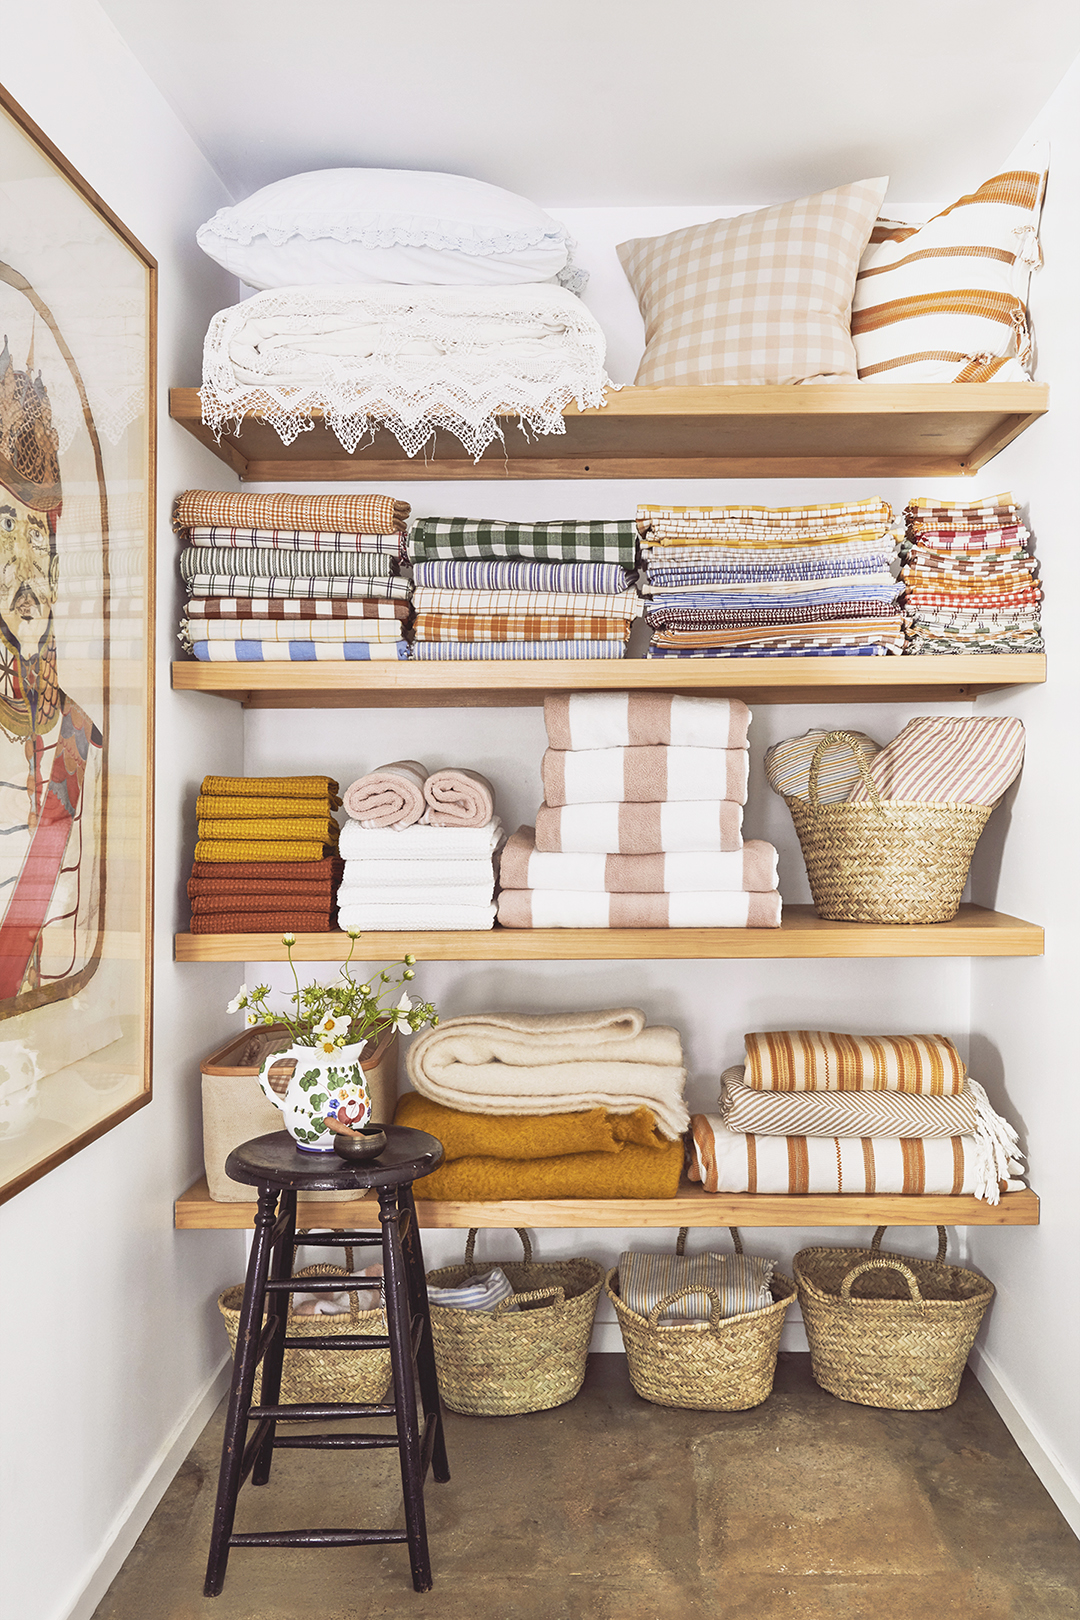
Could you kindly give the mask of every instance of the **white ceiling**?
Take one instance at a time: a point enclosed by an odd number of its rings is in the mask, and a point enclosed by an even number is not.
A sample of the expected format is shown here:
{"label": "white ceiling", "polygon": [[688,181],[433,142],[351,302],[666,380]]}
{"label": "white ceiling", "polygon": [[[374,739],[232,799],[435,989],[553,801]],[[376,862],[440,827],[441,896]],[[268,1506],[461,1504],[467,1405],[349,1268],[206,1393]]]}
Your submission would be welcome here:
{"label": "white ceiling", "polygon": [[772,202],[877,173],[891,174],[890,200],[947,200],[1006,157],[1080,51],[1080,5],[1066,0],[741,0],[432,0],[100,0],[104,10],[202,147],[236,199],[287,173],[344,165],[445,170],[501,184],[546,206]]}

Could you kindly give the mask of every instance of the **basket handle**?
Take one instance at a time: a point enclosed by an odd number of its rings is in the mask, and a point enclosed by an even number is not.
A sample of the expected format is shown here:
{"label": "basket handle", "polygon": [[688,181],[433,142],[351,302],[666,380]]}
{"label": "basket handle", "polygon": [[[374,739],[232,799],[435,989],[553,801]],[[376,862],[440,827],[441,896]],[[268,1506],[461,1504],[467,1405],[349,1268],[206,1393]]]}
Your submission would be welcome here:
{"label": "basket handle", "polygon": [[[676,1256],[684,1257],[689,1228],[684,1226],[679,1229],[676,1246]],[[737,1227],[728,1227],[736,1254],[741,1256],[744,1252],[740,1233]]]}
{"label": "basket handle", "polygon": [[[938,1236],[938,1248],[936,1258],[937,1263],[943,1262],[946,1255],[948,1236],[947,1228],[940,1224],[937,1228]],[[880,1246],[883,1235],[887,1229],[885,1225],[877,1227],[872,1240],[871,1248],[875,1256],[880,1253]]]}
{"label": "basket handle", "polygon": [[[471,1274],[480,1268],[474,1259],[475,1243],[479,1229],[473,1228],[468,1230],[465,1252],[465,1265]],[[523,1245],[525,1267],[529,1267],[533,1262],[532,1246],[527,1229],[517,1228],[517,1233]]]}
{"label": "basket handle", "polygon": [[864,783],[875,809],[882,810],[882,802],[879,792],[868,771],[861,742],[853,733],[842,730],[827,732],[817,743],[810,763],[808,786],[808,796],[812,808],[819,809],[818,790],[819,768],[825,752],[834,742],[846,742],[850,746]]}
{"label": "basket handle", "polygon": [[[681,1299],[694,1295],[706,1294],[710,1301],[710,1313],[708,1324],[710,1330],[715,1330],[723,1319],[721,1298],[717,1290],[711,1286],[701,1284],[687,1286],[664,1297],[650,1311],[647,1321],[650,1327],[659,1328],[659,1317],[667,1307]],[[684,1326],[689,1324],[668,1324],[668,1326]]]}
{"label": "basket handle", "polygon": [[506,1297],[497,1303],[492,1314],[506,1311],[512,1306],[517,1306],[524,1302],[538,1302],[544,1300],[550,1300],[556,1303],[565,1303],[565,1290],[559,1285],[531,1291],[516,1293]]}
{"label": "basket handle", "polygon": [[840,1298],[845,1302],[850,1302],[852,1283],[864,1272],[879,1269],[891,1269],[901,1273],[908,1283],[912,1303],[923,1303],[922,1297],[918,1282],[913,1272],[899,1260],[882,1255],[877,1258],[863,1262],[851,1269],[843,1278],[840,1289]]}

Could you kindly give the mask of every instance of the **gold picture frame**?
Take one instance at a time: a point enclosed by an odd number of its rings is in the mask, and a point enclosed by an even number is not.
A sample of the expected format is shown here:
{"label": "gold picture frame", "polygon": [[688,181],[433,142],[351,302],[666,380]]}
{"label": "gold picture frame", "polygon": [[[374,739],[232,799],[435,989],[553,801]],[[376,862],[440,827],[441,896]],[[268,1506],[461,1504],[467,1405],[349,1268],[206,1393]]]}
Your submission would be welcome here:
{"label": "gold picture frame", "polygon": [[156,341],[157,262],[0,85],[0,618],[0,1202],[12,1196],[148,1103],[151,1095]]}

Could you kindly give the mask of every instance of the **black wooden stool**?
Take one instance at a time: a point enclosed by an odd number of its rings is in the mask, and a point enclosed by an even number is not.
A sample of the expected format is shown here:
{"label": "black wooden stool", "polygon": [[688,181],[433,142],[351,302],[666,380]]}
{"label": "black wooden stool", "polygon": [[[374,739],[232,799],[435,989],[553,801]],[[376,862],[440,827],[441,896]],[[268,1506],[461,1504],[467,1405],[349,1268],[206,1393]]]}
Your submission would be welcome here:
{"label": "black wooden stool", "polygon": [[[225,1167],[232,1180],[258,1187],[258,1203],[239,1325],[204,1594],[209,1597],[222,1592],[230,1547],[333,1546],[408,1542],[414,1588],[421,1593],[432,1586],[422,1489],[429,1464],[437,1481],[449,1480],[421,1246],[412,1191],[412,1181],[436,1168],[444,1157],[441,1143],[418,1129],[386,1126],[387,1146],[375,1161],[348,1163],[334,1153],[315,1156],[298,1150],[286,1131],[271,1133],[245,1143],[230,1154]],[[284,1349],[326,1349],[327,1338],[286,1335],[290,1291],[336,1292],[353,1285],[371,1287],[370,1277],[293,1277],[297,1192],[332,1191],[348,1194],[371,1189],[378,1193],[381,1234],[355,1231],[304,1235],[300,1242],[324,1247],[382,1245],[388,1336],[333,1336],[333,1349],[390,1350],[394,1404],[278,1404]],[[321,1528],[233,1534],[237,1496],[249,1473],[255,1486],[268,1483],[274,1448],[372,1449],[396,1446],[399,1450],[406,1526],[405,1531]],[[277,1419],[314,1420],[376,1416],[394,1415],[397,1434],[275,1435]],[[259,1359],[263,1359],[262,1405],[251,1404]],[[419,1425],[416,1390],[419,1381],[423,1429]],[[248,1439],[249,1420],[257,1425]]]}

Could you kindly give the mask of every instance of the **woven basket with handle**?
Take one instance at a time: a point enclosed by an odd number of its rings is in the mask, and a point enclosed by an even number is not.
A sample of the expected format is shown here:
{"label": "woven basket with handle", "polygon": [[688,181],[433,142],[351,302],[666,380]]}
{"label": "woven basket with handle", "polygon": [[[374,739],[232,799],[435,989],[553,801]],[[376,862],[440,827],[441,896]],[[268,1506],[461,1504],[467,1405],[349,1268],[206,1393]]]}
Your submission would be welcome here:
{"label": "woven basket with handle", "polygon": [[[815,908],[821,918],[841,921],[900,924],[945,922],[956,917],[976,843],[994,806],[987,805],[883,800],[869,774],[859,738],[847,731],[831,731],[819,740],[810,765],[808,798],[786,798],[801,845]],[[850,745],[870,796],[869,802],[819,803],[818,770],[826,748],[840,741]]]}
{"label": "woven basket with handle", "polygon": [[938,1410],[953,1404],[971,1345],[995,1290],[979,1272],[945,1263],[947,1236],[945,1227],[938,1227],[939,1241],[936,1260],[883,1253],[879,1247],[885,1227],[878,1227],[870,1248],[806,1248],[795,1254],[793,1266],[811,1354],[813,1375],[821,1388],[855,1404],[898,1410]]}
{"label": "woven basket with handle", "polygon": [[[430,1311],[440,1391],[446,1407],[470,1415],[509,1415],[549,1409],[571,1400],[581,1388],[599,1293],[604,1277],[603,1267],[587,1259],[535,1262],[527,1231],[518,1229],[524,1252],[523,1262],[498,1262],[515,1292],[490,1312],[431,1305]],[[456,1287],[497,1263],[477,1264],[474,1259],[476,1228],[468,1232],[464,1264],[429,1272],[427,1282],[436,1287]]]}
{"label": "woven basket with handle", "polygon": [[[636,1392],[650,1402],[663,1406],[722,1411],[742,1411],[759,1405],[771,1394],[784,1315],[796,1293],[793,1280],[774,1272],[770,1284],[774,1305],[733,1316],[720,1316],[721,1303],[716,1290],[699,1284],[679,1290],[658,1302],[646,1318],[631,1309],[620,1297],[617,1267],[608,1273],[604,1288],[615,1309],[621,1329],[631,1381]],[[659,1318],[679,1297],[704,1293],[712,1297],[710,1320],[660,1326]],[[737,1254],[744,1252],[737,1228],[729,1228]],[[676,1252],[683,1255],[688,1228],[680,1229]]]}
{"label": "woven basket with handle", "polygon": [[[295,1314],[290,1305],[286,1335],[326,1337],[326,1349],[285,1349],[280,1398],[282,1404],[333,1402],[372,1404],[381,1402],[391,1382],[390,1350],[334,1349],[333,1338],[342,1335],[385,1336],[388,1332],[384,1307],[361,1311],[357,1291],[350,1291],[350,1310],[346,1313],[309,1316]],[[231,1350],[235,1354],[244,1286],[238,1284],[223,1291],[217,1303],[225,1323]],[[353,1272],[353,1250],[346,1246],[347,1269],[319,1263],[294,1272],[294,1278],[348,1276]],[[256,1402],[261,1398],[262,1368],[256,1377]],[[372,1287],[379,1287],[379,1278],[372,1278]]]}

